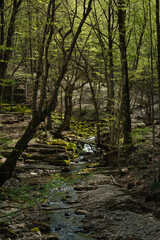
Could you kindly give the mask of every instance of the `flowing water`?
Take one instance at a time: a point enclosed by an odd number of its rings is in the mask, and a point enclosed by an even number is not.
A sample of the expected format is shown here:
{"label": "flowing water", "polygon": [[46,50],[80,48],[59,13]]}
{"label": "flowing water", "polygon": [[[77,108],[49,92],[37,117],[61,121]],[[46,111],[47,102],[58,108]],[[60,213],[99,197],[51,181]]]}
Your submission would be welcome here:
{"label": "flowing water", "polygon": [[[83,214],[77,214],[75,213],[76,207],[74,207],[74,204],[78,203],[78,196],[76,192],[72,186],[68,186],[67,184],[63,184],[65,185],[59,189],[62,194],[64,193],[64,198],[60,197],[56,201],[52,201],[49,203],[50,207],[55,209],[57,209],[52,212],[50,216],[51,222],[51,232],[57,235],[59,240],[86,240],[88,239],[93,240],[92,234],[90,233],[85,233],[83,229],[83,220],[86,216]],[[70,171],[66,173],[64,173],[60,174],[64,177],[68,177],[72,179],[76,176],[78,172],[86,167],[87,163],[83,160],[83,156],[79,156],[79,158],[76,163],[72,162],[70,167]],[[84,151],[88,153],[93,153],[93,146],[89,145],[90,144],[85,144],[83,150]],[[54,195],[54,190],[53,193]]]}
{"label": "flowing water", "polygon": [[[58,201],[50,203],[51,206],[59,210],[54,211],[51,215],[51,230],[52,232],[57,234],[60,240],[80,240],[93,239],[91,235],[92,234],[87,234],[83,232],[83,220],[85,216],[86,215],[80,215],[75,213],[75,209],[76,210],[70,202],[76,202],[78,199],[76,192],[72,187],[65,188],[61,190],[66,192],[72,197],[67,201]],[[66,210],[64,209],[67,208]]]}

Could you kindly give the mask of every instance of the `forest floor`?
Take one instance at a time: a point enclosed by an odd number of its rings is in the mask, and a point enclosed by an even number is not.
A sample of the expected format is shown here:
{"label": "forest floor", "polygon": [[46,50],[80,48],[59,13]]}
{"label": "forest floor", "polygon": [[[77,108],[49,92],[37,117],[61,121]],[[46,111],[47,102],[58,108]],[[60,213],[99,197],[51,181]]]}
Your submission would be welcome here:
{"label": "forest floor", "polygon": [[[98,239],[105,240],[109,239],[134,240],[160,240],[160,184],[153,184],[152,147],[151,137],[150,133],[143,133],[141,140],[136,146],[133,152],[122,158],[122,171],[121,176],[117,167],[115,167],[113,162],[106,166],[96,165],[97,157],[90,154],[85,158],[89,163],[90,166],[79,174],[78,180],[62,180],[58,174],[61,173],[62,167],[46,164],[26,162],[22,160],[19,160],[13,177],[7,181],[1,189],[0,200],[0,239],[5,240],[7,239],[26,240],[40,239],[45,240],[67,240]],[[82,238],[74,236],[71,238],[63,237],[51,228],[50,212],[55,212],[59,210],[54,207],[46,205],[51,193],[51,189],[61,189],[62,185],[56,185],[60,178],[60,184],[67,184],[72,185],[79,199],[73,201],[70,195],[66,192],[59,196],[58,190],[53,196],[61,202],[68,201],[67,209],[73,209],[77,216],[83,215],[83,219],[79,220],[83,222],[82,232],[85,234]],[[10,150],[17,140],[22,134],[29,120],[29,115],[19,114],[0,114],[1,120],[0,128],[1,132],[1,162],[5,161],[5,156]],[[70,218],[70,211],[64,214],[66,218]],[[99,161],[104,158],[104,153],[98,157]],[[158,149],[157,143],[156,156],[156,160],[159,154]],[[34,139],[31,143],[35,143]]]}

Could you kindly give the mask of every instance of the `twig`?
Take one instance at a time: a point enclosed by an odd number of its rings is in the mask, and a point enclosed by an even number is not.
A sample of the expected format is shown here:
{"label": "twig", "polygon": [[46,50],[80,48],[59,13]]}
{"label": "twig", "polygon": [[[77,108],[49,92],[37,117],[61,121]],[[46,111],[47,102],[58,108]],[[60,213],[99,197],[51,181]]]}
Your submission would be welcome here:
{"label": "twig", "polygon": [[113,184],[119,187],[123,187],[123,185],[117,183],[114,177],[112,176],[114,175],[111,175],[112,181],[113,179]]}

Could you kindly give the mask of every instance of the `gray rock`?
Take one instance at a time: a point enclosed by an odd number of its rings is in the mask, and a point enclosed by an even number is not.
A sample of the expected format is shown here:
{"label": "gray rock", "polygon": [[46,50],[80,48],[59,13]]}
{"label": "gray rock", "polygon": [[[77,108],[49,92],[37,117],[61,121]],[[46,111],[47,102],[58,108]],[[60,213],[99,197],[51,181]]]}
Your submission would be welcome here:
{"label": "gray rock", "polygon": [[82,215],[87,215],[88,213],[88,211],[81,209],[76,209],[75,212],[75,214]]}

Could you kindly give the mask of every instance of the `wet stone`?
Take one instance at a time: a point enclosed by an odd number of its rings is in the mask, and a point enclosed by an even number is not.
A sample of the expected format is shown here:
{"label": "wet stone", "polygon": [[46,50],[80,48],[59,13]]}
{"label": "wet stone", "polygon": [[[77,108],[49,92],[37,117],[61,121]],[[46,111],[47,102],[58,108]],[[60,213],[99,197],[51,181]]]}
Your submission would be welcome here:
{"label": "wet stone", "polygon": [[57,235],[53,234],[48,235],[50,236],[45,237],[45,239],[43,240],[60,240],[60,239]]}
{"label": "wet stone", "polygon": [[81,209],[76,209],[75,212],[75,214],[83,215],[87,215],[88,213],[88,211]]}

